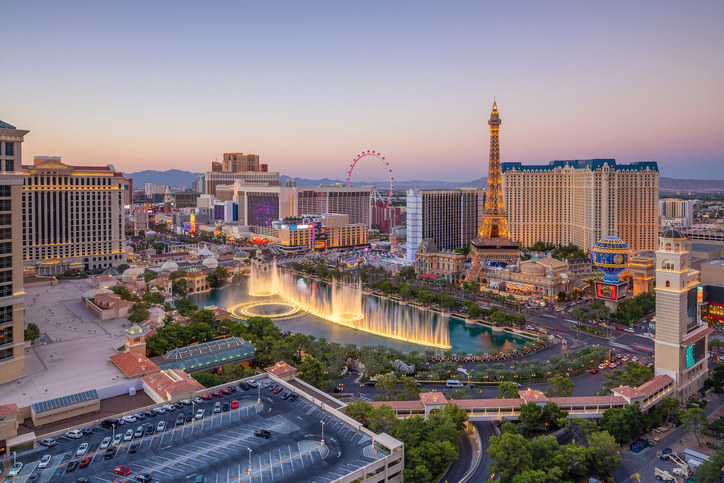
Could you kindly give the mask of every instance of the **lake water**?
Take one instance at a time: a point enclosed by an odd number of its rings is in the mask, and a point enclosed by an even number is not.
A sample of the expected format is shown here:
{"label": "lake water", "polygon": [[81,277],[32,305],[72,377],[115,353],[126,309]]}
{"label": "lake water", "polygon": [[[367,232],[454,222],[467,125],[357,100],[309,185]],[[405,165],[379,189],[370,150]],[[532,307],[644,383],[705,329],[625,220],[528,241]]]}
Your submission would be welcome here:
{"label": "lake water", "polygon": [[[424,324],[424,327],[412,328],[416,331],[423,329],[428,333],[435,333],[456,352],[462,350],[472,354],[479,350],[483,351],[513,349],[526,343],[528,339],[506,333],[493,333],[488,327],[466,327],[463,320],[453,317],[446,317],[434,312],[371,295],[362,294],[362,309],[367,314],[374,314],[379,323],[380,318],[392,327],[396,324]],[[353,329],[310,314],[306,313],[299,317],[283,320],[275,320],[276,325],[283,330],[305,334],[344,344],[355,344],[359,347],[383,345],[406,351],[416,350],[421,352],[429,347]],[[212,305],[226,309],[236,304],[248,301],[261,299],[249,295],[246,280],[237,285],[228,286],[206,293],[189,296],[190,301],[201,307]],[[327,289],[327,284],[305,278],[302,282],[311,287],[310,297]],[[284,308],[283,305],[255,307],[255,313],[274,313]]]}

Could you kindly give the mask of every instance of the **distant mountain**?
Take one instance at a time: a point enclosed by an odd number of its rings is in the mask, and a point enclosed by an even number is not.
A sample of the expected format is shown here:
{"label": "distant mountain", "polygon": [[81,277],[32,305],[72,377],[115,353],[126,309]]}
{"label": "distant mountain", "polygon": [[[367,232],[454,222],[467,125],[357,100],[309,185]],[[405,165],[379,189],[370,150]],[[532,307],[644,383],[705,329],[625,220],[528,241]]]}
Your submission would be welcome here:
{"label": "distant mountain", "polygon": [[665,177],[660,177],[659,179],[661,191],[687,193],[685,192],[707,193],[714,193],[719,192],[724,193],[724,180],[705,180],[683,179],[677,179]]}
{"label": "distant mountain", "polygon": [[[173,186],[185,186],[189,187],[196,178],[203,173],[196,173],[174,169],[164,171],[146,170],[135,173],[127,173],[127,175],[134,178],[134,187],[139,188],[148,183]],[[724,192],[724,180],[707,180],[677,179],[666,177],[660,177],[660,190],[668,192],[690,192],[707,193]],[[460,187],[485,187],[486,178],[478,178],[468,181],[453,182],[429,180],[393,180],[393,186],[400,191],[412,188],[427,189],[448,189]],[[344,185],[348,184],[345,179],[332,179],[328,178],[314,179],[291,177],[282,174],[280,178],[283,185],[289,179],[296,180],[297,186]],[[353,186],[368,186],[372,185],[383,190],[390,185],[388,180],[381,181],[352,181]]]}
{"label": "distant mountain", "polygon": [[133,178],[134,189],[142,188],[146,183],[150,183],[160,185],[175,186],[185,186],[190,187],[192,182],[202,173],[196,173],[175,169],[165,171],[151,170],[146,170],[134,173],[124,173],[129,177]]}

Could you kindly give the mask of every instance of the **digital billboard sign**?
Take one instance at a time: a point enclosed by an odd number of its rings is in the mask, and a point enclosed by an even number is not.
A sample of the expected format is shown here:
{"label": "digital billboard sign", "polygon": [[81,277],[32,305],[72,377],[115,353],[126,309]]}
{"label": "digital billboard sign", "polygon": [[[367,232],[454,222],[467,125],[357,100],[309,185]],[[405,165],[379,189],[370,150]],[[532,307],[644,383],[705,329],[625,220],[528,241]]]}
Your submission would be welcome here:
{"label": "digital billboard sign", "polygon": [[691,367],[703,358],[705,354],[705,339],[703,338],[686,347],[686,367],[687,369]]}
{"label": "digital billboard sign", "polygon": [[624,298],[627,292],[627,283],[625,282],[615,284],[598,281],[595,283],[596,293],[596,297],[600,299],[611,300],[618,300]]}

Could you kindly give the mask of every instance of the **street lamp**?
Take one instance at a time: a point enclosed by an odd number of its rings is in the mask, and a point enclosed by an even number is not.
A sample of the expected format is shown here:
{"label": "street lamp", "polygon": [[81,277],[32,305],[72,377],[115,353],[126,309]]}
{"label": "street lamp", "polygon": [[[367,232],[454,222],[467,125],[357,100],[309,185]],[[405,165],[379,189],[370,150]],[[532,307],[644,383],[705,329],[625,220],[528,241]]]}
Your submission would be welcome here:
{"label": "street lamp", "polygon": [[260,398],[261,385],[262,384],[258,383],[258,395],[257,404],[261,404],[261,396]]}
{"label": "street lamp", "polygon": [[322,433],[321,442],[321,446],[325,446],[324,433],[324,421],[320,421],[322,426]]}
{"label": "street lamp", "polygon": [[252,470],[252,460],[251,462],[252,449],[250,448],[248,448],[249,458],[249,465],[248,472],[251,478]]}

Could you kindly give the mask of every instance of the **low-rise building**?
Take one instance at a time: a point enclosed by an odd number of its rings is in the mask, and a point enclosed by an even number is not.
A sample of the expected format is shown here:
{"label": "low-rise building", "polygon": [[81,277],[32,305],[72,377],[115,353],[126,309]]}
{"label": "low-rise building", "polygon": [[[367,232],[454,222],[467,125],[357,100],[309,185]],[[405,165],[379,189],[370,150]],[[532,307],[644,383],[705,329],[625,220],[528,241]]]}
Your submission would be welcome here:
{"label": "low-rise building", "polygon": [[83,305],[87,308],[97,317],[101,320],[107,320],[116,318],[127,317],[134,303],[134,302],[123,300],[120,295],[113,293],[97,293],[90,297],[82,297]]}
{"label": "low-rise building", "polygon": [[156,403],[169,402],[174,402],[189,398],[194,398],[197,392],[203,390],[204,386],[191,377],[191,376],[182,370],[176,369],[168,369],[144,376],[142,379],[144,390]]}
{"label": "low-rise building", "polygon": [[277,235],[281,247],[302,247],[312,250],[322,250],[336,248],[353,248],[368,245],[368,236],[369,226],[364,224],[354,224],[349,222],[349,214],[328,214],[311,215],[295,218],[290,218],[274,223],[273,227],[278,230]]}
{"label": "low-rise building", "polygon": [[459,253],[449,250],[440,251],[433,239],[429,238],[423,240],[418,247],[414,262],[415,274],[425,279],[431,275],[444,278],[447,282],[456,283],[464,277],[465,273],[465,256]]}
{"label": "low-rise building", "polygon": [[208,283],[208,279],[207,277],[209,272],[205,270],[193,269],[193,268],[189,270],[184,277],[187,283],[187,293],[190,294],[205,292],[209,291],[211,289]]}

